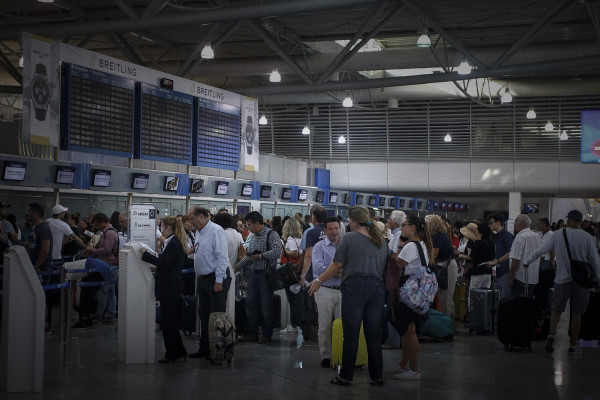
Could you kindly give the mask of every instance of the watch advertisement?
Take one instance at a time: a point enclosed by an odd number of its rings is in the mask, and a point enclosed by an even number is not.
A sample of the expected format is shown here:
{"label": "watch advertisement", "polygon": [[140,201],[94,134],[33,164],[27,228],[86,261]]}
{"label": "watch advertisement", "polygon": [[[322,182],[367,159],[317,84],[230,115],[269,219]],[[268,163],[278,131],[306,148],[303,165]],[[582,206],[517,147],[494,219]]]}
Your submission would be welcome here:
{"label": "watch advertisement", "polygon": [[248,171],[259,171],[259,140],[258,117],[258,100],[247,97],[242,99],[241,110],[241,127],[242,145],[240,151],[240,169]]}
{"label": "watch advertisement", "polygon": [[58,43],[24,32],[23,37],[23,55],[24,59],[23,72],[23,119],[22,140],[36,144],[59,146],[60,125],[60,76],[58,56]]}

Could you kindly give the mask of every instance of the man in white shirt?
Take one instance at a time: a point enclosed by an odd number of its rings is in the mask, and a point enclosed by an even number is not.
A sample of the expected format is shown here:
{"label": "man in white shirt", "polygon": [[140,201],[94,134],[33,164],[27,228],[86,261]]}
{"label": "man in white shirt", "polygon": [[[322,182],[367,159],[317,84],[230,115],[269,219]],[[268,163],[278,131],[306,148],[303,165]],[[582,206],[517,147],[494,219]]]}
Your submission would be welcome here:
{"label": "man in white shirt", "polygon": [[567,216],[567,227],[554,232],[550,240],[543,242],[533,253],[526,257],[523,263],[527,265],[548,251],[555,250],[556,274],[554,285],[554,295],[550,327],[545,349],[550,353],[554,353],[554,345],[557,326],[568,302],[570,301],[571,321],[570,325],[571,329],[569,354],[578,354],[582,352],[577,343],[581,325],[581,316],[585,311],[589,302],[590,290],[573,281],[571,275],[571,267],[564,236],[566,235],[573,260],[579,260],[589,263],[595,271],[596,277],[600,279],[600,261],[593,238],[580,228],[583,218],[582,213],[577,210],[571,210]]}
{"label": "man in white shirt", "polygon": [[[240,251],[240,246],[243,250],[243,244],[244,242],[241,234],[235,229],[233,227],[236,222],[231,214],[225,213],[218,213],[214,218],[214,223],[222,227],[225,231],[227,241],[229,264],[229,272],[232,279],[232,284],[235,288],[235,277],[234,268],[239,259]],[[227,296],[227,313],[235,319],[235,290],[229,290]]]}
{"label": "man in white shirt", "polygon": [[61,205],[57,205],[52,208],[53,217],[46,220],[52,233],[53,239],[52,257],[53,261],[58,261],[62,260],[62,248],[64,239],[68,238],[74,241],[79,247],[84,248],[86,247],[85,243],[75,234],[67,223],[63,220],[65,214],[69,209]]}
{"label": "man in white shirt", "polygon": [[508,284],[512,286],[512,294],[525,295],[533,299],[534,288],[539,281],[539,271],[540,259],[535,259],[525,268],[522,262],[526,256],[530,254],[541,245],[541,237],[530,229],[531,221],[530,217],[522,213],[515,219],[514,228],[516,235],[510,250],[510,268],[508,280]]}
{"label": "man in white shirt", "polygon": [[228,278],[229,262],[227,240],[225,232],[221,227],[210,221],[210,213],[204,208],[196,206],[189,209],[188,218],[197,230],[195,234],[195,246],[194,267],[197,277],[198,312],[201,322],[201,332],[198,352],[189,354],[189,358],[201,358],[209,355],[208,327],[209,316],[213,312],[226,312],[226,295],[232,278]]}
{"label": "man in white shirt", "polygon": [[392,236],[388,245],[390,251],[394,254],[398,254],[398,249],[399,239],[401,235],[401,230],[402,224],[407,216],[403,211],[395,210],[394,209],[388,218],[388,227],[391,231]]}

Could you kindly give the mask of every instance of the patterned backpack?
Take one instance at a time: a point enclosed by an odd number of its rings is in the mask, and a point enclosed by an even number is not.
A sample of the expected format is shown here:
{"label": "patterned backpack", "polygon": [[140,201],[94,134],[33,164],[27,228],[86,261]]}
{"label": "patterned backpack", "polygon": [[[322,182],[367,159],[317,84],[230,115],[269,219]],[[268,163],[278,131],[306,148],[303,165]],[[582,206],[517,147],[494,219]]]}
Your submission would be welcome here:
{"label": "patterned backpack", "polygon": [[406,305],[411,309],[421,315],[426,314],[429,308],[431,302],[433,302],[438,289],[438,284],[435,276],[432,272],[426,265],[425,257],[421,245],[416,242],[420,257],[422,266],[412,272],[405,284],[399,290],[399,295],[400,301]]}
{"label": "patterned backpack", "polygon": [[236,329],[232,318],[227,312],[214,312],[210,314],[208,326],[209,346],[209,356],[212,363],[226,361],[230,364],[234,354],[234,348],[236,337]]}

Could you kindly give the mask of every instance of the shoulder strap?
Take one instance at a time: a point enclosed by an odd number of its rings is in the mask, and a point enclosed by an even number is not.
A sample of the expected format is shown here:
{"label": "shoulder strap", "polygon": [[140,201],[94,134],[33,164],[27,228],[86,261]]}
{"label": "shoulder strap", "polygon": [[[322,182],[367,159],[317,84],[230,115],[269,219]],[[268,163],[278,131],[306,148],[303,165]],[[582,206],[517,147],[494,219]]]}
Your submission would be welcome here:
{"label": "shoulder strap", "polygon": [[566,228],[563,228],[563,235],[566,246],[567,251],[569,260],[572,261],[572,257],[570,249],[570,246],[568,241],[566,232]]}
{"label": "shoulder strap", "polygon": [[422,266],[427,267],[427,264],[423,250],[421,245],[420,242],[416,241],[411,241],[411,243],[415,243],[417,247],[419,254]]}
{"label": "shoulder strap", "polygon": [[276,231],[272,230],[269,230],[266,237],[266,251],[267,251],[271,250],[270,245],[270,241],[269,241],[271,234],[272,233]]}

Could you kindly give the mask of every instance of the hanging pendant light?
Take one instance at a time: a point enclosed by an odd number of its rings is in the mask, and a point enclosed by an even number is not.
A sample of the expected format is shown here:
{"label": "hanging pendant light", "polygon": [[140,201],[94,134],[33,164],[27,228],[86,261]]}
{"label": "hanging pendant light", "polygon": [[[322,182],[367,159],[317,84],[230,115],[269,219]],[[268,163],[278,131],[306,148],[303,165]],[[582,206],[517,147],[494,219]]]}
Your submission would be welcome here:
{"label": "hanging pendant light", "polygon": [[310,129],[307,124],[303,129],[302,132],[303,135],[310,135]]}
{"label": "hanging pendant light", "polygon": [[340,135],[340,137],[338,139],[338,143],[340,144],[344,144],[346,143],[346,139],[345,139],[344,135]]}
{"label": "hanging pendant light", "polygon": [[448,143],[452,141],[452,138],[450,134],[448,133],[447,133],[444,138],[444,142]]}
{"label": "hanging pendant light", "polygon": [[265,115],[264,114],[260,117],[259,121],[259,125],[267,125],[268,123],[268,121]]}
{"label": "hanging pendant light", "polygon": [[559,139],[562,141],[568,140],[569,138],[568,134],[567,134],[566,130],[563,130],[561,134],[559,135]]}
{"label": "hanging pendant light", "polygon": [[554,127],[551,121],[549,119],[547,123],[546,122],[545,128],[544,126],[545,131],[549,132],[553,131]]}
{"label": "hanging pendant light", "polygon": [[350,95],[348,93],[342,103],[343,107],[347,108],[351,108],[353,105],[353,101]]}
{"label": "hanging pendant light", "polygon": [[214,52],[211,46],[211,44],[212,43],[208,42],[204,45],[204,47],[201,53],[201,58],[204,59],[214,59]]}
{"label": "hanging pendant light", "polygon": [[527,113],[526,116],[527,119],[536,119],[536,113],[533,107],[531,107]]}
{"label": "hanging pendant light", "polygon": [[501,103],[503,103],[503,104],[512,102],[513,99],[508,87],[507,87],[503,93],[502,91],[501,98]]}
{"label": "hanging pendant light", "polygon": [[468,62],[466,58],[464,59],[463,59],[459,65],[456,70],[459,75],[468,75],[471,73],[472,67]]}
{"label": "hanging pendant light", "polygon": [[431,47],[431,40],[428,34],[428,30],[426,27],[422,32],[420,36],[417,41],[417,46],[422,48],[426,48]]}
{"label": "hanging pendant light", "polygon": [[276,83],[281,82],[281,76],[279,73],[277,68],[274,68],[269,77],[270,82]]}

